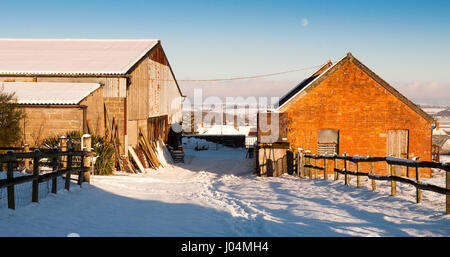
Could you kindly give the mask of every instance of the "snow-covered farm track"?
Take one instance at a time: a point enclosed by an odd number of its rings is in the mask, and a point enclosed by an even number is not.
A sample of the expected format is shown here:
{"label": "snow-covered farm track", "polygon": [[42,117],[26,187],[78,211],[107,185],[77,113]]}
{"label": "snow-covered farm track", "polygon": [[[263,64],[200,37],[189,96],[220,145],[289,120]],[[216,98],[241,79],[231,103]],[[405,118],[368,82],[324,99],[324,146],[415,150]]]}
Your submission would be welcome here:
{"label": "snow-covered farm track", "polygon": [[34,203],[16,210],[0,209],[0,236],[65,236],[72,232],[85,236],[354,236],[450,236],[450,215],[445,215],[439,199],[424,192],[422,205],[414,203],[414,190],[400,187],[398,197],[389,196],[389,185],[377,184],[377,192],[370,191],[370,186],[358,188],[344,185],[343,181],[306,180],[287,175],[274,178],[262,178],[251,174],[252,160],[245,159],[245,150],[225,148],[204,151],[186,150],[186,163],[167,167],[146,174],[107,176],[94,176],[90,185],[53,195],[41,200],[39,204]]}

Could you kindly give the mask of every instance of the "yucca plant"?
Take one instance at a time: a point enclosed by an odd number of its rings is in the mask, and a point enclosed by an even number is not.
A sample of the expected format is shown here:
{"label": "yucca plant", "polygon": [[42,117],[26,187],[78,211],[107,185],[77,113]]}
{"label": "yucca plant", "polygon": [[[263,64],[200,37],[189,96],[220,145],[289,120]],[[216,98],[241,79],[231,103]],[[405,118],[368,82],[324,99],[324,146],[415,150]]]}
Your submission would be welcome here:
{"label": "yucca plant", "polygon": [[114,147],[111,141],[106,139],[103,137],[96,136],[92,136],[92,150],[96,159],[94,167],[94,174],[99,175],[111,175],[113,170],[114,164],[114,159],[113,159],[115,151]]}
{"label": "yucca plant", "polygon": [[[94,170],[94,175],[110,175],[113,173],[114,161],[114,155],[115,151],[112,142],[107,138],[95,135],[91,135],[91,144],[93,155],[95,159]],[[40,147],[48,149],[52,149],[58,146],[58,139],[62,136],[75,138],[76,137],[82,137],[83,132],[79,131],[71,131],[64,134],[65,135],[60,135],[49,137],[43,140]],[[76,150],[80,150],[78,145],[74,145]]]}
{"label": "yucca plant", "polygon": [[49,149],[53,149],[57,147],[58,147],[58,140],[60,136],[53,136],[43,139],[41,143],[40,144],[40,148]]}

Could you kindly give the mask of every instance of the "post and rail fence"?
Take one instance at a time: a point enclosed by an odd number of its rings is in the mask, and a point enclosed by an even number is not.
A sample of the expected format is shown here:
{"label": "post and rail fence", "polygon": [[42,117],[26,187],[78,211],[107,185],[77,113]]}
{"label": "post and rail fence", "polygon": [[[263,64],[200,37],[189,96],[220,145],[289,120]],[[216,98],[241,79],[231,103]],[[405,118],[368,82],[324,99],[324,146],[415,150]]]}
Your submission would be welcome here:
{"label": "post and rail fence", "polygon": [[[338,180],[340,175],[344,175],[344,181],[345,185],[350,185],[350,176],[356,176],[356,186],[361,188],[361,177],[368,177],[371,181],[372,190],[376,191],[376,181],[391,181],[391,195],[395,196],[397,191],[396,188],[396,182],[405,183],[416,187],[416,202],[420,204],[422,197],[422,190],[433,192],[446,195],[446,214],[450,214],[450,164],[438,163],[439,162],[420,161],[416,158],[411,159],[407,159],[392,157],[373,157],[349,156],[345,153],[342,155],[321,155],[313,154],[309,151],[304,151],[300,148],[295,159],[294,170],[297,177],[313,179],[318,177],[317,171],[322,171],[324,180],[329,179],[328,171],[332,170],[334,176],[334,180]],[[444,170],[446,174],[445,179],[446,187],[441,187],[421,182],[419,168],[432,168]],[[386,162],[389,175],[379,175],[374,173],[374,164],[378,162]],[[413,168],[414,173],[410,174],[408,169],[408,174],[405,178],[395,173],[395,166],[402,167]],[[370,170],[367,172],[362,172],[361,167],[361,163],[370,163]],[[356,171],[352,171],[349,167],[351,162],[356,167]],[[339,168],[339,160],[343,161],[343,168]],[[322,160],[323,166],[318,165],[318,160]],[[333,168],[329,169],[330,161]],[[408,177],[414,177],[415,180],[407,178]]]}
{"label": "post and rail fence", "polygon": [[[16,209],[15,198],[15,186],[25,183],[31,182],[32,192],[32,202],[39,202],[39,184],[51,180],[51,193],[56,194],[58,190],[57,187],[57,178],[64,176],[65,181],[64,185],[64,189],[70,191],[71,174],[78,174],[77,184],[81,187],[83,182],[89,182],[90,173],[92,168],[91,155],[91,139],[90,135],[85,135],[81,138],[82,144],[81,150],[76,150],[71,146],[65,148],[49,149],[45,150],[35,149],[29,152],[17,152],[10,150],[5,154],[0,154],[0,168],[6,164],[6,179],[0,179],[0,189],[7,188],[7,200],[9,209]],[[25,161],[25,166],[30,165],[29,160],[32,160],[32,174],[28,175],[15,176],[14,164]],[[40,166],[51,166],[51,171],[45,173],[40,171]],[[73,160],[78,159],[78,161]]]}

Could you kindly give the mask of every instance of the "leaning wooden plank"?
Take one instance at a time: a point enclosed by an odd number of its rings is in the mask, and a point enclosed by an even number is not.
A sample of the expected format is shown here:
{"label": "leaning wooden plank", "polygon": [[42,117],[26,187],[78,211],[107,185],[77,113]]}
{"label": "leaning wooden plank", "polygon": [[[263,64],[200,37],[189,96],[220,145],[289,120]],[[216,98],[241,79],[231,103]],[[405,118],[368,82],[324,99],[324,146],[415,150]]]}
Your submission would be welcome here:
{"label": "leaning wooden plank", "polygon": [[173,160],[170,152],[167,148],[165,144],[164,146],[164,143],[161,143],[162,148],[163,152],[163,155],[166,162],[166,164],[173,164]]}
{"label": "leaning wooden plank", "polygon": [[156,166],[155,162],[152,157],[142,138],[140,138],[139,143],[140,146],[144,153],[144,154],[146,157],[151,167],[152,168],[156,168]]}
{"label": "leaning wooden plank", "polygon": [[150,146],[150,153],[154,160],[157,167],[161,166],[161,161],[160,163],[157,153],[156,155],[156,151],[154,147],[152,146]]}
{"label": "leaning wooden plank", "polygon": [[145,144],[149,152],[153,159],[156,166],[157,167],[161,166],[161,164],[156,154],[156,150],[152,147],[152,145],[147,139],[144,134],[143,134],[141,129],[139,129],[139,136],[143,138]]}
{"label": "leaning wooden plank", "polygon": [[133,159],[133,160],[137,165],[140,171],[140,172],[145,173],[145,169],[139,159],[133,148],[130,146],[128,146],[128,149]]}
{"label": "leaning wooden plank", "polygon": [[152,151],[154,156],[158,163],[158,166],[162,166],[162,164],[159,158],[158,154],[157,145],[156,147],[156,143],[153,139],[150,144],[151,150]]}
{"label": "leaning wooden plank", "polygon": [[144,168],[144,169],[149,168],[148,162],[145,156],[144,155],[142,148],[138,146],[139,147],[134,148],[135,151]]}
{"label": "leaning wooden plank", "polygon": [[130,173],[138,173],[130,162],[129,163],[128,157],[126,157],[121,160],[122,161],[124,166],[125,172]]}
{"label": "leaning wooden plank", "polygon": [[140,138],[138,145],[139,145],[142,152],[148,164],[149,168],[155,168],[156,165],[154,163],[148,150],[142,140]]}
{"label": "leaning wooden plank", "polygon": [[[119,143],[115,140],[113,131],[110,131],[109,133],[109,117],[107,109],[105,103],[104,105],[104,109],[105,127],[105,135],[107,139],[109,138],[113,144],[114,148],[115,159],[116,159],[119,165],[119,169],[122,171],[126,171],[127,169],[126,165],[121,158],[119,149],[120,145],[117,144]],[[112,128],[114,128],[114,126],[115,120],[113,116],[113,123]],[[108,125],[108,126],[106,125],[107,123]],[[110,135],[108,134],[111,133]]]}

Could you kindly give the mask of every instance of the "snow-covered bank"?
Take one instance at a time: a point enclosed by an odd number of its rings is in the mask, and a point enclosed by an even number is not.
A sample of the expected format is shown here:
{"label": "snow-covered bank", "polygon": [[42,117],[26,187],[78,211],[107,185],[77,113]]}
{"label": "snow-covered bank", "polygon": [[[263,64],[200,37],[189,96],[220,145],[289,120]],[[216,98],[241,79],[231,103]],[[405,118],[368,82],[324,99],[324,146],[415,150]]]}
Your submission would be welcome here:
{"label": "snow-covered bank", "polygon": [[146,174],[109,176],[93,176],[91,185],[85,184],[82,189],[75,187],[69,192],[62,191],[56,195],[50,195],[39,202],[14,210],[0,209],[0,236],[65,236],[71,233],[77,233],[81,236],[354,236],[450,236],[450,217],[443,213],[443,202],[428,192],[423,192],[423,204],[414,204],[414,191],[402,186],[397,189],[399,196],[391,197],[388,183],[379,182],[377,192],[372,192],[369,185],[359,188],[354,186],[345,186],[342,180],[306,180],[287,175],[275,178],[262,178],[252,175],[252,160],[245,159],[245,150],[225,148],[200,151],[186,148],[186,163],[173,165]]}

